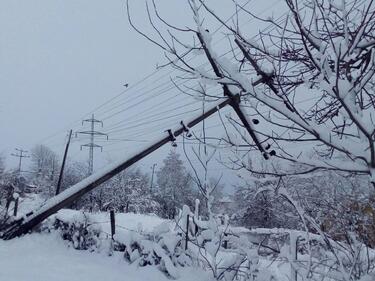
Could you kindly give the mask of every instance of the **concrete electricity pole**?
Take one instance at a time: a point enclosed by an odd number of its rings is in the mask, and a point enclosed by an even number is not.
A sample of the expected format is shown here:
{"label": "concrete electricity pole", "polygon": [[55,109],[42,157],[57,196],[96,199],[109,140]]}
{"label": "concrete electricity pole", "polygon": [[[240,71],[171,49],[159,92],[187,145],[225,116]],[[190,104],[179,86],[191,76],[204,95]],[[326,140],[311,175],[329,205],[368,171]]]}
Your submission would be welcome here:
{"label": "concrete electricity pole", "polygon": [[106,136],[108,140],[108,135],[104,133],[97,131],[95,131],[95,123],[99,123],[103,126],[103,122],[94,118],[94,114],[93,113],[91,119],[86,119],[82,121],[82,125],[83,125],[85,121],[91,123],[91,129],[88,131],[82,131],[75,133],[81,134],[85,134],[90,136],[90,142],[81,146],[81,150],[83,146],[88,147],[89,147],[89,169],[88,173],[90,176],[93,172],[93,164],[94,152],[94,148],[100,148],[102,151],[102,146],[95,144],[94,141],[95,136]]}
{"label": "concrete electricity pole", "polygon": [[22,162],[22,158],[29,158],[30,156],[24,154],[28,152],[28,151],[22,149],[16,148],[14,149],[18,152],[16,153],[11,153],[11,156],[17,157],[19,158],[18,173],[20,176],[21,172]]}

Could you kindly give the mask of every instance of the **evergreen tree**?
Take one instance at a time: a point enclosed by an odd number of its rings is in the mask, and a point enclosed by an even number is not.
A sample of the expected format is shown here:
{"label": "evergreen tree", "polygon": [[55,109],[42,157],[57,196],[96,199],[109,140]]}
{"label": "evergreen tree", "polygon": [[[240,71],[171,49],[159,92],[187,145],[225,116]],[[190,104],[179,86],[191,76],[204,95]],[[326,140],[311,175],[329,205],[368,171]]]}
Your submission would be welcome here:
{"label": "evergreen tree", "polygon": [[192,206],[194,199],[190,174],[187,172],[182,160],[180,159],[180,155],[173,150],[171,150],[168,155],[163,161],[163,165],[157,173],[158,199],[162,206],[164,216],[170,218],[174,218],[178,208],[181,208],[184,204]]}

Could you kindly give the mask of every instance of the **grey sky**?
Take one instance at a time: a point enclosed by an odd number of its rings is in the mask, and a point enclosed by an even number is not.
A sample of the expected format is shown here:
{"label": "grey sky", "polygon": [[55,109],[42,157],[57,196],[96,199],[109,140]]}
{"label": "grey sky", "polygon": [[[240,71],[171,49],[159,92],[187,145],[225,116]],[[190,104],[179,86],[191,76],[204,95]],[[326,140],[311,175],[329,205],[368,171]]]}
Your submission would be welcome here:
{"label": "grey sky", "polygon": [[[172,102],[172,97],[178,91],[170,90],[162,96],[161,92],[166,91],[166,84],[160,86],[161,82],[169,83],[168,70],[164,70],[143,83],[133,86],[136,82],[155,70],[156,64],[164,61],[161,50],[145,40],[130,27],[126,16],[125,1],[119,0],[104,1],[94,0],[65,1],[37,0],[30,1],[13,0],[0,2],[0,151],[7,159],[8,166],[15,166],[16,160],[9,156],[15,146],[29,150],[34,144],[43,142],[61,155],[65,140],[66,131],[71,127],[75,132],[83,128],[79,121],[89,112],[125,89],[123,84],[128,83],[132,90],[95,112],[97,119],[105,118],[103,132],[112,127],[111,142],[97,142],[104,146],[104,153],[95,152],[96,168],[105,165],[106,161],[118,159],[120,155],[144,144],[138,141],[115,141],[112,139],[149,140],[178,120],[184,119],[183,112],[197,108],[195,103],[168,114],[151,117],[155,113],[164,111],[167,107],[152,107],[164,99],[168,100],[168,104],[173,108],[179,105],[178,97]],[[191,14],[184,1],[159,0],[160,11],[168,19],[183,26],[191,23]],[[271,1],[252,0],[250,4],[254,10],[265,16],[282,7],[281,0]],[[144,9],[143,1],[132,0],[134,21],[141,27],[145,28],[147,20]],[[233,12],[231,1],[224,0],[216,1],[208,1],[221,16],[228,18]],[[86,141],[75,139],[72,148],[72,158],[84,160],[87,156],[87,150],[79,152],[79,145]],[[143,162],[145,167],[162,159],[170,148],[169,146]],[[163,120],[147,125],[141,122],[142,116],[146,116],[146,122],[173,114],[181,114],[170,122]],[[250,24],[245,27],[249,34],[256,33],[260,26]],[[149,102],[140,102],[145,98],[158,95]],[[222,169],[217,166],[214,173],[218,174]],[[127,107],[131,108],[112,116]],[[153,90],[153,86],[159,86],[158,90]],[[141,134],[148,131],[150,135]]]}

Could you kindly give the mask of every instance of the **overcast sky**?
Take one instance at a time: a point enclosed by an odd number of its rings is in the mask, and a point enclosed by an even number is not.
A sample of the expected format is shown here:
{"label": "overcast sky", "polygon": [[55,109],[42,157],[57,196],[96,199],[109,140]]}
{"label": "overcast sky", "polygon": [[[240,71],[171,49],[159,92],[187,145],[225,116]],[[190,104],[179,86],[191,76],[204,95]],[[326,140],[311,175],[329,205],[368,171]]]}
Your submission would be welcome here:
{"label": "overcast sky", "polygon": [[[81,125],[82,119],[87,118],[94,108],[95,117],[105,122],[103,128],[97,128],[105,132],[109,132],[109,141],[98,140],[98,144],[103,145],[103,153],[95,152],[95,168],[100,168],[109,161],[116,160],[140,147],[180,120],[184,119],[186,111],[196,112],[200,105],[176,95],[177,91],[171,87],[170,78],[173,74],[168,69],[160,71],[142,82],[142,79],[154,71],[157,65],[164,62],[163,54],[159,49],[136,33],[129,25],[126,14],[125,1],[119,0],[60,0],[0,1],[0,151],[6,158],[9,167],[16,166],[16,160],[9,156],[15,147],[30,150],[34,144],[43,143],[49,146],[57,153],[62,154],[67,132],[71,127],[75,132],[88,128]],[[186,1],[158,0],[160,11],[170,22],[192,26],[191,12],[187,8]],[[269,16],[284,9],[281,0],[271,1],[252,0],[247,6],[263,16]],[[147,30],[147,21],[143,1],[132,0],[132,17],[138,26]],[[223,0],[209,2],[218,14],[224,18],[230,17],[234,11],[231,1]],[[87,140],[76,138],[73,142],[70,158],[74,159],[85,160],[88,154],[87,149],[79,150],[81,144],[86,144]],[[145,169],[164,158],[171,147],[168,146],[141,163]],[[249,34],[256,33],[259,29],[259,25],[250,23],[245,28]],[[218,176],[223,169],[216,165],[212,172]],[[215,29],[219,25],[215,23],[211,26]],[[224,37],[219,31],[217,38]],[[123,85],[129,83],[128,91]],[[208,18],[207,25],[211,24]]]}

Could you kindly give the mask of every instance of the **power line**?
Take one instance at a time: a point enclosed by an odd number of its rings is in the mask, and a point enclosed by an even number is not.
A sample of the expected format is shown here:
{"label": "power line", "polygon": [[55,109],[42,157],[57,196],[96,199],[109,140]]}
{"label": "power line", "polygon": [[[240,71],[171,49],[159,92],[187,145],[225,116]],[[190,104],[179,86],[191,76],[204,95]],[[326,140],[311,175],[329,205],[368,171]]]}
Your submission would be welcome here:
{"label": "power line", "polygon": [[[96,107],[87,113],[83,115],[83,117],[79,119],[72,122],[61,130],[58,131],[52,134],[47,136],[38,142],[45,142],[45,141],[55,137],[61,133],[61,131],[65,131],[68,128],[79,122],[79,120],[92,113],[96,112],[100,109],[109,104],[123,95],[128,93],[137,86],[140,85],[150,78],[154,76],[161,71],[161,68],[158,68],[151,73],[141,79],[126,89],[120,92],[113,97],[111,98],[107,101]],[[225,22],[229,22],[236,14],[237,16],[237,11],[231,15]],[[224,25],[220,23],[219,27],[212,33],[214,34],[220,30]],[[219,40],[213,44],[216,44],[220,42],[226,38],[226,36],[225,36]],[[172,70],[162,76],[164,77],[167,75],[171,74],[171,73],[176,70]],[[250,0],[241,6],[244,7],[247,5],[252,1]],[[261,14],[265,12],[267,10],[266,9],[261,12]],[[194,56],[192,59],[196,58],[198,56]],[[272,4],[274,5],[277,1],[276,1]],[[227,52],[228,53],[231,51]]]}

